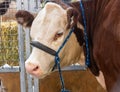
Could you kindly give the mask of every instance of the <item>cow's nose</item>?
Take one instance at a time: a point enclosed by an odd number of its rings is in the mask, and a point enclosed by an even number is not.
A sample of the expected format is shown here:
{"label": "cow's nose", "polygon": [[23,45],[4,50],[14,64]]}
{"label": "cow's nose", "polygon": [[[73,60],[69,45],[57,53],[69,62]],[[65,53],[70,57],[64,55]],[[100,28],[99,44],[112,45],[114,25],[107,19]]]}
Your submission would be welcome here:
{"label": "cow's nose", "polygon": [[27,62],[26,64],[25,62],[25,67],[27,72],[37,77],[38,75],[39,77],[42,73],[41,70],[39,66],[29,62]]}

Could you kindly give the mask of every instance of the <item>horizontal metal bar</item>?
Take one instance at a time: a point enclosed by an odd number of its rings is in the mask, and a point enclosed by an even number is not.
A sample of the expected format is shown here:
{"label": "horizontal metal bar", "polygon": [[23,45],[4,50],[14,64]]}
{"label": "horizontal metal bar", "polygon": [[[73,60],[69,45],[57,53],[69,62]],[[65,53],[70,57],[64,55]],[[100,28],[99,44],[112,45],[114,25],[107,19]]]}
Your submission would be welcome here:
{"label": "horizontal metal bar", "polygon": [[18,66],[13,66],[9,68],[0,67],[0,73],[7,72],[20,72],[20,67]]}
{"label": "horizontal metal bar", "polygon": [[[65,71],[71,71],[74,70],[72,71],[77,70],[87,70],[87,67],[85,66],[76,65],[72,65],[72,66],[65,67],[60,70]],[[20,72],[20,67],[19,66],[15,67],[14,66],[10,68],[6,68],[0,67],[0,72]],[[59,71],[57,69],[54,71]]]}
{"label": "horizontal metal bar", "polygon": [[[67,67],[61,68],[62,71],[69,71],[82,70],[87,70],[87,67],[86,66],[76,65],[72,65]],[[54,70],[57,71],[58,71],[58,69]]]}

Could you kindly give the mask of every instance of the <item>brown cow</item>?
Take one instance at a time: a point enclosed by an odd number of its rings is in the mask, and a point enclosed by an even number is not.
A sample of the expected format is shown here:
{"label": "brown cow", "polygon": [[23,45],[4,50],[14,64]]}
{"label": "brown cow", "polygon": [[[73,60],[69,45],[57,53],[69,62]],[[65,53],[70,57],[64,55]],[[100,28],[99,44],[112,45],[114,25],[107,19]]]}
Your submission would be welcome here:
{"label": "brown cow", "polygon": [[[72,92],[88,92],[86,91],[93,92],[106,92],[97,82],[93,76],[87,71],[64,71],[62,74],[64,78],[65,81],[64,81],[66,85],[66,89],[68,89]],[[61,86],[60,84],[58,72],[55,72],[50,75],[41,80],[40,79],[40,84],[39,89],[40,87],[40,92],[59,92],[61,90]],[[16,18],[18,22],[18,23],[23,25],[23,27],[27,27],[30,28],[32,24],[33,19],[34,21],[34,16],[30,13],[26,11],[22,10],[19,10],[16,14]],[[82,66],[84,63],[84,55],[81,56],[81,61],[83,61]],[[49,85],[49,87],[47,86],[45,85]],[[77,82],[74,81],[78,80],[77,81]],[[70,76],[72,77],[67,77]],[[95,85],[90,85],[93,84]],[[71,76],[72,75],[74,76]]]}
{"label": "brown cow", "polygon": [[[102,72],[104,76],[106,85],[108,92],[119,92],[120,88],[120,68],[119,70],[120,65],[119,61],[120,57],[119,58],[120,52],[120,29],[119,31],[120,25],[120,10],[119,12],[120,5],[120,1],[118,0],[91,0],[85,1],[87,0],[83,1],[86,16],[87,20],[87,30],[89,41],[90,52],[91,58],[91,64],[90,69],[94,75],[99,76],[102,70]],[[71,26],[69,19],[72,20],[73,18],[74,25],[72,26],[77,26],[77,28],[80,22],[83,26],[83,23],[82,18],[79,6],[79,2],[74,3],[67,5],[63,3],[59,2],[56,3],[58,4],[52,3],[47,3],[44,8],[40,11],[38,15],[33,22],[31,29],[31,38],[42,43],[50,47],[55,50],[57,50],[60,45],[60,44],[57,43],[64,40],[63,35],[64,37],[63,33],[67,30],[71,28],[68,27]],[[26,62],[26,70],[30,73],[34,75],[39,77],[48,75],[47,74],[49,70],[50,73],[54,62],[54,57],[53,57],[42,51],[34,47],[31,55]],[[49,40],[57,36],[55,35],[53,31],[60,27],[65,31],[60,31],[60,36],[57,37],[57,41],[55,40]],[[66,61],[62,62],[61,60],[61,65],[68,65]],[[51,45],[51,43],[55,43],[56,47],[53,45]],[[61,56],[63,54],[60,54],[60,58]],[[72,15],[72,19],[70,19],[71,17]],[[59,26],[57,25],[59,22]],[[70,50],[66,50],[64,51],[68,51]],[[65,57],[68,58],[68,56]],[[70,17],[68,16],[71,15]],[[51,35],[53,36],[48,36]],[[97,63],[97,68],[96,66]]]}

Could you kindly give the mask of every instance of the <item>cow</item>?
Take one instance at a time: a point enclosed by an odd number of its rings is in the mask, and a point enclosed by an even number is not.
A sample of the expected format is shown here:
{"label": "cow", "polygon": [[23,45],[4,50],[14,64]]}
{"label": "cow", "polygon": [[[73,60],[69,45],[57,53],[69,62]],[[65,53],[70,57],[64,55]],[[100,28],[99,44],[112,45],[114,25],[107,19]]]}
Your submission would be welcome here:
{"label": "cow", "polygon": [[[89,68],[93,74],[97,77],[102,86],[107,89],[108,92],[119,92],[120,88],[119,89],[120,83],[120,68],[119,70],[120,64],[119,60],[120,50],[120,10],[119,12],[120,5],[120,1],[118,0],[84,0],[83,3],[85,11],[85,15],[87,22],[87,31],[89,43],[91,64]],[[80,4],[78,0],[78,2],[66,4],[58,0],[57,1],[51,0],[55,2],[48,2],[45,6],[38,14],[34,20],[31,27],[31,36],[32,40],[37,41],[55,50],[57,50],[60,46],[71,27],[75,27],[75,31],[77,30],[78,33],[76,35],[80,32],[80,35],[83,29],[83,22],[81,13],[80,8]],[[34,76],[38,77],[39,78],[43,78],[53,71],[51,71],[54,64],[54,57],[43,51],[35,47],[34,46],[32,52],[30,56],[26,61],[25,65],[28,72]],[[83,40],[83,35],[79,36],[81,38],[77,38],[77,40],[72,43],[72,39],[75,35],[76,34],[72,34],[72,35],[65,46],[60,53],[61,62],[60,62],[62,67],[67,66],[75,62],[77,58],[78,57],[75,57],[76,53],[78,54],[79,50],[79,49],[75,47],[77,43],[82,41],[83,48],[84,47],[85,47],[84,38]]]}
{"label": "cow", "polygon": [[12,2],[8,0],[0,0],[0,15],[4,15],[7,11],[9,7],[9,4]]}

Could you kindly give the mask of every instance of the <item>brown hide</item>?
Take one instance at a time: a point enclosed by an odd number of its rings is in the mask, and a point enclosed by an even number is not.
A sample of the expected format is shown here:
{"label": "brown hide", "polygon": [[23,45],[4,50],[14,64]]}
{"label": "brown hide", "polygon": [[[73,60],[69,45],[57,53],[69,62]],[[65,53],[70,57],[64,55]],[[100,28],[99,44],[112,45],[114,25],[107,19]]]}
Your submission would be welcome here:
{"label": "brown hide", "polygon": [[[98,75],[97,71],[95,71],[95,68],[94,63],[95,61],[99,69],[103,72],[105,79],[106,84],[108,92],[119,92],[120,88],[120,61],[120,23],[120,0],[87,0],[89,1],[84,0],[83,3],[85,11],[87,22],[87,30],[89,42],[90,51],[91,59],[91,65],[93,66],[90,66],[91,71],[95,74]],[[79,10],[81,10],[77,7],[79,7],[79,2],[75,3],[77,4],[71,4],[71,6]]]}
{"label": "brown hide", "polygon": [[[96,0],[95,3],[95,12],[92,14],[91,14],[89,12],[90,16],[86,18],[88,18],[88,22],[93,21],[87,26],[91,28],[89,28],[89,37],[91,44],[90,42],[91,51],[93,56],[93,60],[96,62],[99,67],[99,69],[103,72],[105,79],[106,84],[108,92],[118,92],[120,89],[120,61],[120,25],[120,9],[119,11],[120,5],[120,0]],[[91,15],[92,20],[90,18]],[[93,16],[95,17],[92,17]]]}

